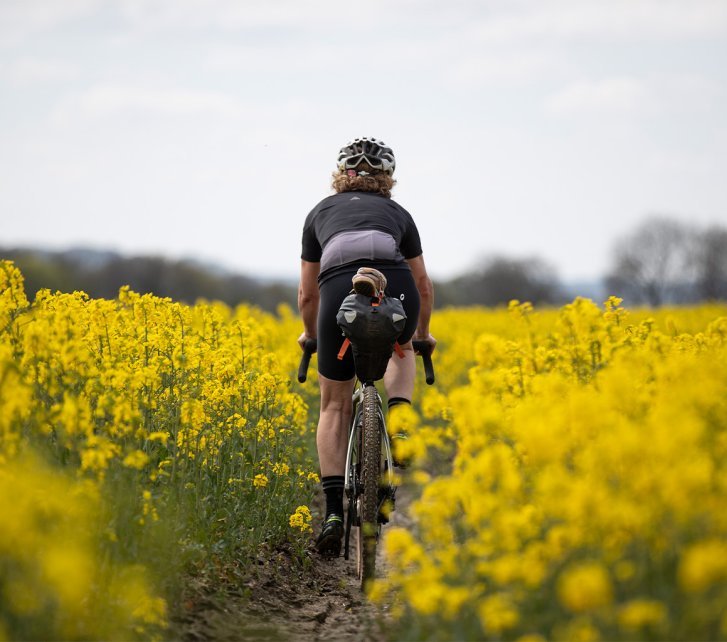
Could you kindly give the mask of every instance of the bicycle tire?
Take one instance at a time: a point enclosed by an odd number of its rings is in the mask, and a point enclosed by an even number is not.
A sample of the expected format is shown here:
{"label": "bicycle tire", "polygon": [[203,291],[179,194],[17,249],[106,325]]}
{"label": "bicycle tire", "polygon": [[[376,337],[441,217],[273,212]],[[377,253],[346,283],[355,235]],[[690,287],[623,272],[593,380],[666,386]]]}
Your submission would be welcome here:
{"label": "bicycle tire", "polygon": [[[350,430],[346,465],[347,469],[346,491],[348,499],[347,515],[344,536],[344,559],[349,560],[351,534],[356,526],[356,532],[359,524],[358,513],[358,504],[360,471],[361,431],[361,410],[360,403],[354,399],[354,414]],[[353,538],[357,540],[357,535]]]}
{"label": "bicycle tire", "polygon": [[363,413],[361,433],[360,470],[362,491],[359,500],[359,524],[357,545],[359,578],[364,591],[375,575],[376,552],[379,526],[378,522],[379,490],[381,470],[381,431],[379,415],[379,399],[375,386],[369,385],[363,389]]}

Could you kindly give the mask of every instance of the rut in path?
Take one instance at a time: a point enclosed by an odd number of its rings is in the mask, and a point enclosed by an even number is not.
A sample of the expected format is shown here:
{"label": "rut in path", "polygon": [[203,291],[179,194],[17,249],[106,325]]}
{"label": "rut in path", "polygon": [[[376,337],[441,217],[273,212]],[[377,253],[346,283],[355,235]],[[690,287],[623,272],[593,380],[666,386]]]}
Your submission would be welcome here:
{"label": "rut in path", "polygon": [[[172,633],[174,637],[192,641],[214,640],[250,642],[254,640],[267,641],[300,640],[354,642],[385,642],[388,621],[387,610],[371,605],[362,593],[356,575],[356,563],[353,557],[347,561],[341,557],[327,561],[311,550],[309,554],[310,567],[304,570],[292,568],[289,555],[279,551],[272,559],[258,559],[259,569],[236,591],[228,591],[222,596],[215,597],[213,593],[195,603],[193,608],[175,623]],[[392,526],[411,527],[411,520],[408,514],[411,492],[405,485],[397,490],[396,509],[389,524],[383,528],[383,538]],[[377,554],[377,574],[387,574],[386,563],[380,545]]]}

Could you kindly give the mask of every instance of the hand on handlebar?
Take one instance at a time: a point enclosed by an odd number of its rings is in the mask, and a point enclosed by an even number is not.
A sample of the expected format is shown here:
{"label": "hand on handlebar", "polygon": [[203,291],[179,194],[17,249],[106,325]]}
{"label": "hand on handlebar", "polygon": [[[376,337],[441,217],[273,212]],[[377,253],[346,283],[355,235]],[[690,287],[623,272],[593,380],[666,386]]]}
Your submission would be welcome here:
{"label": "hand on handlebar", "polygon": [[297,341],[301,349],[305,351],[306,346],[306,342],[310,340],[314,340],[315,342],[315,337],[312,337],[304,332],[300,335],[300,336]]}
{"label": "hand on handlebar", "polygon": [[436,339],[430,334],[425,335],[415,335],[412,339],[416,342],[424,342],[429,344],[430,348],[430,354],[435,350],[437,343]]}
{"label": "hand on handlebar", "polygon": [[303,355],[299,366],[298,377],[298,381],[302,383],[307,380],[307,372],[311,357],[317,350],[317,340],[303,333],[298,340],[299,345],[303,351]]}
{"label": "hand on handlebar", "polygon": [[423,361],[425,372],[425,378],[428,385],[432,385],[435,380],[434,371],[431,356],[437,341],[429,334],[423,339],[413,338],[413,347],[416,354],[420,355]]}

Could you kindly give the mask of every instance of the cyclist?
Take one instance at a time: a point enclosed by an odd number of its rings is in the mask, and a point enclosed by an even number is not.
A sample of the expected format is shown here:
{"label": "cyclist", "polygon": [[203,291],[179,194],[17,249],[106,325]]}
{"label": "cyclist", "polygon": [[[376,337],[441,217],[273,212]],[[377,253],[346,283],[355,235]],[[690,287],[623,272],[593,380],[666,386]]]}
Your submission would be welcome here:
{"label": "cyclist", "polygon": [[433,303],[433,287],[425,266],[418,230],[410,214],[391,198],[395,160],[393,152],[383,141],[372,138],[357,138],[340,150],[332,183],[335,193],[319,202],[306,218],[302,235],[301,276],[297,301],[305,330],[297,340],[302,348],[308,339],[317,338],[319,383],[321,399],[316,441],[326,508],[322,529],[316,543],[319,552],[327,556],[339,556],[343,531],[344,472],[355,375],[352,351],[348,350],[342,360],[337,359],[343,338],[335,318],[340,305],[353,285],[362,294],[385,288],[386,294],[401,299],[407,316],[406,326],[398,341],[403,349],[404,359],[394,354],[390,361],[384,378],[389,410],[400,404],[411,404],[416,368],[411,338],[426,341],[434,348],[437,343],[428,330]]}

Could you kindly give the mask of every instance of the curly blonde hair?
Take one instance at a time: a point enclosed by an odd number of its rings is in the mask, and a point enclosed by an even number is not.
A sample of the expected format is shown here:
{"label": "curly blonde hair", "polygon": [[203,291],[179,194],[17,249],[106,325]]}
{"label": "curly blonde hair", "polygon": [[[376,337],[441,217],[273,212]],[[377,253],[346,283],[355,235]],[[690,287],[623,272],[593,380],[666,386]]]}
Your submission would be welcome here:
{"label": "curly blonde hair", "polygon": [[380,172],[371,168],[367,163],[362,162],[356,170],[370,173],[364,176],[355,175],[350,177],[346,169],[338,172],[333,172],[332,187],[336,193],[355,191],[369,192],[391,198],[391,191],[396,183],[395,179],[384,172]]}

